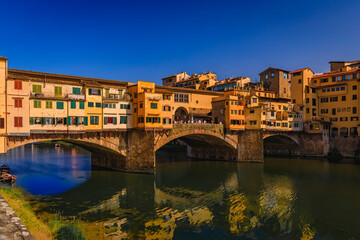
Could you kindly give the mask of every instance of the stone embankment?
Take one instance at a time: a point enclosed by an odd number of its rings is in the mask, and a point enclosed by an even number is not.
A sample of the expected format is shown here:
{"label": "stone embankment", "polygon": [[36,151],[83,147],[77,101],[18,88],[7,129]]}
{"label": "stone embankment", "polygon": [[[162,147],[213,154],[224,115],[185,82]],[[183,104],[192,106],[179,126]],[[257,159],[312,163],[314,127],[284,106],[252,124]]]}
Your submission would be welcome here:
{"label": "stone embankment", "polygon": [[0,195],[0,240],[35,240],[25,226],[20,219],[9,205],[4,198]]}

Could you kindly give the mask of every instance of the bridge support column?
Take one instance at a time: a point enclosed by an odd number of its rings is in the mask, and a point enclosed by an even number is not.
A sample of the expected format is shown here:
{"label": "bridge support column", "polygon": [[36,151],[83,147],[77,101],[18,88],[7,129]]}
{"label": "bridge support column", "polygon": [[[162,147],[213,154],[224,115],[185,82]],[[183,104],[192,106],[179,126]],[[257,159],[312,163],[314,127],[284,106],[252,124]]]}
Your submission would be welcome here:
{"label": "bridge support column", "polygon": [[153,131],[139,130],[132,130],[127,132],[127,150],[125,166],[125,170],[131,172],[146,172],[150,173],[154,172],[155,168],[155,148],[154,143],[155,135]]}
{"label": "bridge support column", "polygon": [[262,162],[264,161],[263,148],[263,142],[262,131],[260,130],[246,130],[246,131],[238,133],[237,157],[238,162]]}

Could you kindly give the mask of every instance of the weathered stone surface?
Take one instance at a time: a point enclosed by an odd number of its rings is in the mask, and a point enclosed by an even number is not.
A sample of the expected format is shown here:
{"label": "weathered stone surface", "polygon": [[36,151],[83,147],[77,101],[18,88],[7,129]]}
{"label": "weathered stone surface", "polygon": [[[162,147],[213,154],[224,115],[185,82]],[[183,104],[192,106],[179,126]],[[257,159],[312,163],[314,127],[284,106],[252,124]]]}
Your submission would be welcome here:
{"label": "weathered stone surface", "polygon": [[239,132],[238,134],[237,157],[238,161],[243,162],[263,162],[264,157],[263,150],[263,139],[262,132],[259,130],[245,130],[247,131]]}
{"label": "weathered stone surface", "polygon": [[35,240],[19,218],[12,209],[3,198],[0,194],[0,240]]}
{"label": "weathered stone surface", "polygon": [[359,147],[360,142],[360,138],[356,136],[356,137],[351,136],[347,137],[339,136],[335,136],[337,137],[331,137],[330,140],[330,146],[333,147],[337,146],[336,147],[340,152],[343,157],[349,157],[353,158],[354,157],[359,157],[357,156],[356,156],[356,152],[360,150]]}

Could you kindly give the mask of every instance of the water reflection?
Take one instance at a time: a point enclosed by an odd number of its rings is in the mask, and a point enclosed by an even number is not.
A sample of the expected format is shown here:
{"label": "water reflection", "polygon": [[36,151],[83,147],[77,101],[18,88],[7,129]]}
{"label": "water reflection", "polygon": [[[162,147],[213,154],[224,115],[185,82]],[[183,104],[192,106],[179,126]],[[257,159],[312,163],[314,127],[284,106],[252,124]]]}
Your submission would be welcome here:
{"label": "water reflection", "polygon": [[44,144],[32,144],[19,147],[11,150],[6,155],[0,155],[0,164],[7,164],[11,169],[11,173],[17,176],[17,181],[15,185],[23,188],[32,194],[37,195],[55,195],[66,191],[86,181],[91,176],[91,158],[88,152],[72,146],[64,146],[56,149],[52,143]]}
{"label": "water reflection", "polygon": [[[37,174],[22,174],[26,181],[22,186],[39,181],[39,190],[32,187],[28,189],[48,196],[34,200],[40,212],[60,212],[64,218],[76,217],[90,225],[101,226],[89,228],[106,239],[242,239],[356,239],[360,237],[357,219],[360,213],[360,170],[358,165],[331,164],[315,160],[289,159],[266,159],[265,164],[241,164],[225,162],[203,162],[189,161],[183,156],[183,162],[158,162],[156,175],[130,174],[98,170],[89,171],[90,158],[78,149],[62,150],[44,149],[44,154],[40,154],[41,146],[32,146],[16,153],[16,159],[13,166],[30,165],[39,176],[45,178],[52,176],[64,179],[60,183],[70,181],[66,190],[60,190],[62,185],[53,181],[52,186],[59,193],[55,195],[48,194],[48,189],[44,181],[37,180]],[[31,152],[36,150],[36,158],[30,157],[22,152]],[[38,166],[45,166],[52,170],[47,171]],[[29,160],[21,160],[22,156]],[[178,153],[177,158],[182,158]]]}

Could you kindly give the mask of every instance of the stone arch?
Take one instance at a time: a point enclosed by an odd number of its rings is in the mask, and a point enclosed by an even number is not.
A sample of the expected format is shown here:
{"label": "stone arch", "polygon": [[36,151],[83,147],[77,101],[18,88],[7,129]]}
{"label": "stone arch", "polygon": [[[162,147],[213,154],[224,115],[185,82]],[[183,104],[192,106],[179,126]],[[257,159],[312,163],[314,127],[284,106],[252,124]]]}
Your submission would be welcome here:
{"label": "stone arch", "polygon": [[199,138],[205,142],[206,143],[209,138],[213,140],[221,145],[234,149],[234,150],[237,149],[237,145],[236,138],[231,138],[227,136],[223,136],[222,134],[216,132],[208,131],[186,130],[174,134],[168,135],[165,134],[158,139],[156,141],[154,150],[156,151],[161,148],[161,147],[174,140],[184,138],[192,139],[196,139],[195,135],[196,136],[200,136]]}
{"label": "stone arch", "polygon": [[186,108],[182,107],[178,107],[175,111],[174,114],[174,121],[180,122],[182,121],[186,122],[187,121],[190,119],[189,112]]}
{"label": "stone arch", "polygon": [[267,134],[269,135],[265,135],[263,139],[264,155],[277,156],[297,156],[301,155],[299,148],[300,144],[298,140],[295,137],[289,136],[285,134]]}

